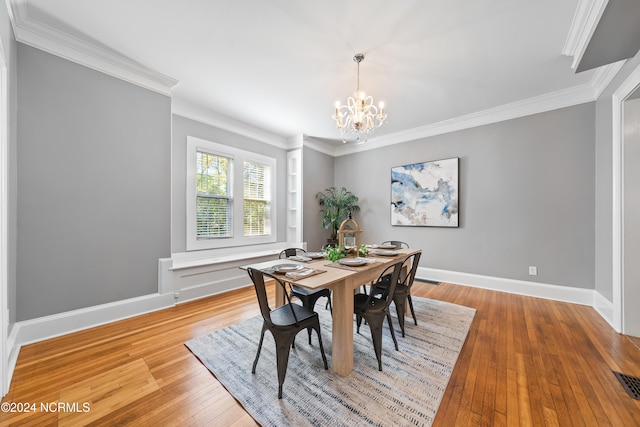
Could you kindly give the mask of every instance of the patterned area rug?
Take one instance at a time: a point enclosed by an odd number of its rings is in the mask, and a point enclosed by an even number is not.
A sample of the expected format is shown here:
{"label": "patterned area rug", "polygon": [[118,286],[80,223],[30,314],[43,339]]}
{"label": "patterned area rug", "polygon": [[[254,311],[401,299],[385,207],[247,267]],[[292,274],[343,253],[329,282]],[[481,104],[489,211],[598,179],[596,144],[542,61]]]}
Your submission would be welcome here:
{"label": "patterned area rug", "polygon": [[[408,316],[405,323],[406,337],[397,332],[399,351],[395,351],[386,322],[383,332],[383,371],[379,372],[368,325],[362,324],[360,334],[356,334],[354,320],[354,371],[344,379],[330,370],[324,371],[315,333],[310,347],[305,330],[297,336],[296,347],[291,352],[281,400],[277,399],[277,382],[275,348],[271,334],[267,332],[255,376],[251,372],[263,319],[258,316],[190,341],[185,344],[243,406],[258,423],[264,426],[348,426],[431,425],[474,316],[474,309],[435,300],[413,297],[418,323],[417,327]],[[316,307],[320,316],[323,343],[328,361],[331,367],[331,314],[318,303]],[[394,327],[399,330],[397,320],[394,316]]]}

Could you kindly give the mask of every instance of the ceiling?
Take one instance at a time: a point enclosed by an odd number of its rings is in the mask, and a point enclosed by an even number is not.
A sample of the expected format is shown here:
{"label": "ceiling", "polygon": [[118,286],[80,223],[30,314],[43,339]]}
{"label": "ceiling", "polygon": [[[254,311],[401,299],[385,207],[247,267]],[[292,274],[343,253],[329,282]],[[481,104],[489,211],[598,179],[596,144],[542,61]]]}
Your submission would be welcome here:
{"label": "ceiling", "polygon": [[[567,106],[595,98],[605,79],[602,68],[575,73],[570,44],[584,0],[451,0],[443,1],[329,0],[313,2],[294,0],[251,0],[237,1],[205,0],[12,0],[14,30],[19,41],[74,59],[72,50],[90,47],[123,64],[159,77],[177,104],[188,105],[217,117],[288,140],[304,136],[329,144],[343,145],[331,116],[336,100],[344,102],[356,87],[354,53],[362,52],[366,56],[360,67],[361,88],[377,101],[384,101],[389,121],[376,131],[376,138],[392,139],[466,118],[478,118],[485,112],[498,112],[541,103],[553,106],[562,98]],[[56,32],[66,46],[47,49]]]}

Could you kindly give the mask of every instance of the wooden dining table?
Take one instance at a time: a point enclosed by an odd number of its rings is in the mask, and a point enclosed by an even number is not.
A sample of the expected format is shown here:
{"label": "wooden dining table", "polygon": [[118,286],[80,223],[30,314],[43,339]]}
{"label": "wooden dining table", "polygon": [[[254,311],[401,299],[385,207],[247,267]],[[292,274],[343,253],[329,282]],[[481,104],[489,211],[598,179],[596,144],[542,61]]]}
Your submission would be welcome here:
{"label": "wooden dining table", "polygon": [[[293,261],[289,259],[279,259],[239,267],[245,269],[252,268],[270,272],[276,265],[286,263],[298,263],[305,267],[323,272],[311,276],[299,278],[292,278],[282,274],[282,280],[295,285],[311,289],[328,288],[332,290],[332,369],[341,376],[348,376],[353,369],[354,357],[354,323],[353,319],[354,301],[354,289],[375,280],[385,268],[413,254],[422,250],[413,248],[394,249],[395,256],[369,254],[366,259],[374,261],[360,266],[347,266],[329,261],[323,258],[305,262]],[[281,286],[276,286],[276,306],[284,305],[285,297]]]}

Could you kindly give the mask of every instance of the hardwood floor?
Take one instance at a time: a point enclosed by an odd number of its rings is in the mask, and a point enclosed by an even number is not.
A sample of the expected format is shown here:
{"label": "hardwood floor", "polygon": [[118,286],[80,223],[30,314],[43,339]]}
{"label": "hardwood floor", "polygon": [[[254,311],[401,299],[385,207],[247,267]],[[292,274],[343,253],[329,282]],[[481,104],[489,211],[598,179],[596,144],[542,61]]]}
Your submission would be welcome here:
{"label": "hardwood floor", "polygon": [[[613,370],[640,377],[640,350],[625,336],[616,334],[593,308],[449,284],[434,285],[415,283],[413,295],[442,300],[475,308],[477,312],[440,407],[434,426],[505,425],[560,426],[640,426],[640,402],[629,397],[614,375]],[[171,425],[234,426],[255,425],[252,419],[182,343],[259,313],[253,288],[246,288],[130,319],[26,346],[21,350],[9,393],[2,401],[12,405],[35,404],[34,412],[0,412],[0,425]],[[72,406],[58,408],[58,402]]]}

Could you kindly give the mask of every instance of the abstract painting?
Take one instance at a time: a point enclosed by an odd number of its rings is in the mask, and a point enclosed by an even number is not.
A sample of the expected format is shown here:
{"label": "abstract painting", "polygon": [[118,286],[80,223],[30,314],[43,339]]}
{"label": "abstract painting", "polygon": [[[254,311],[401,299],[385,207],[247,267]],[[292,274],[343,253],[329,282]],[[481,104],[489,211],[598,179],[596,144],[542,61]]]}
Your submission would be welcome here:
{"label": "abstract painting", "polygon": [[459,157],[441,160],[410,164],[391,168],[391,225],[449,227],[458,227],[458,169]]}

